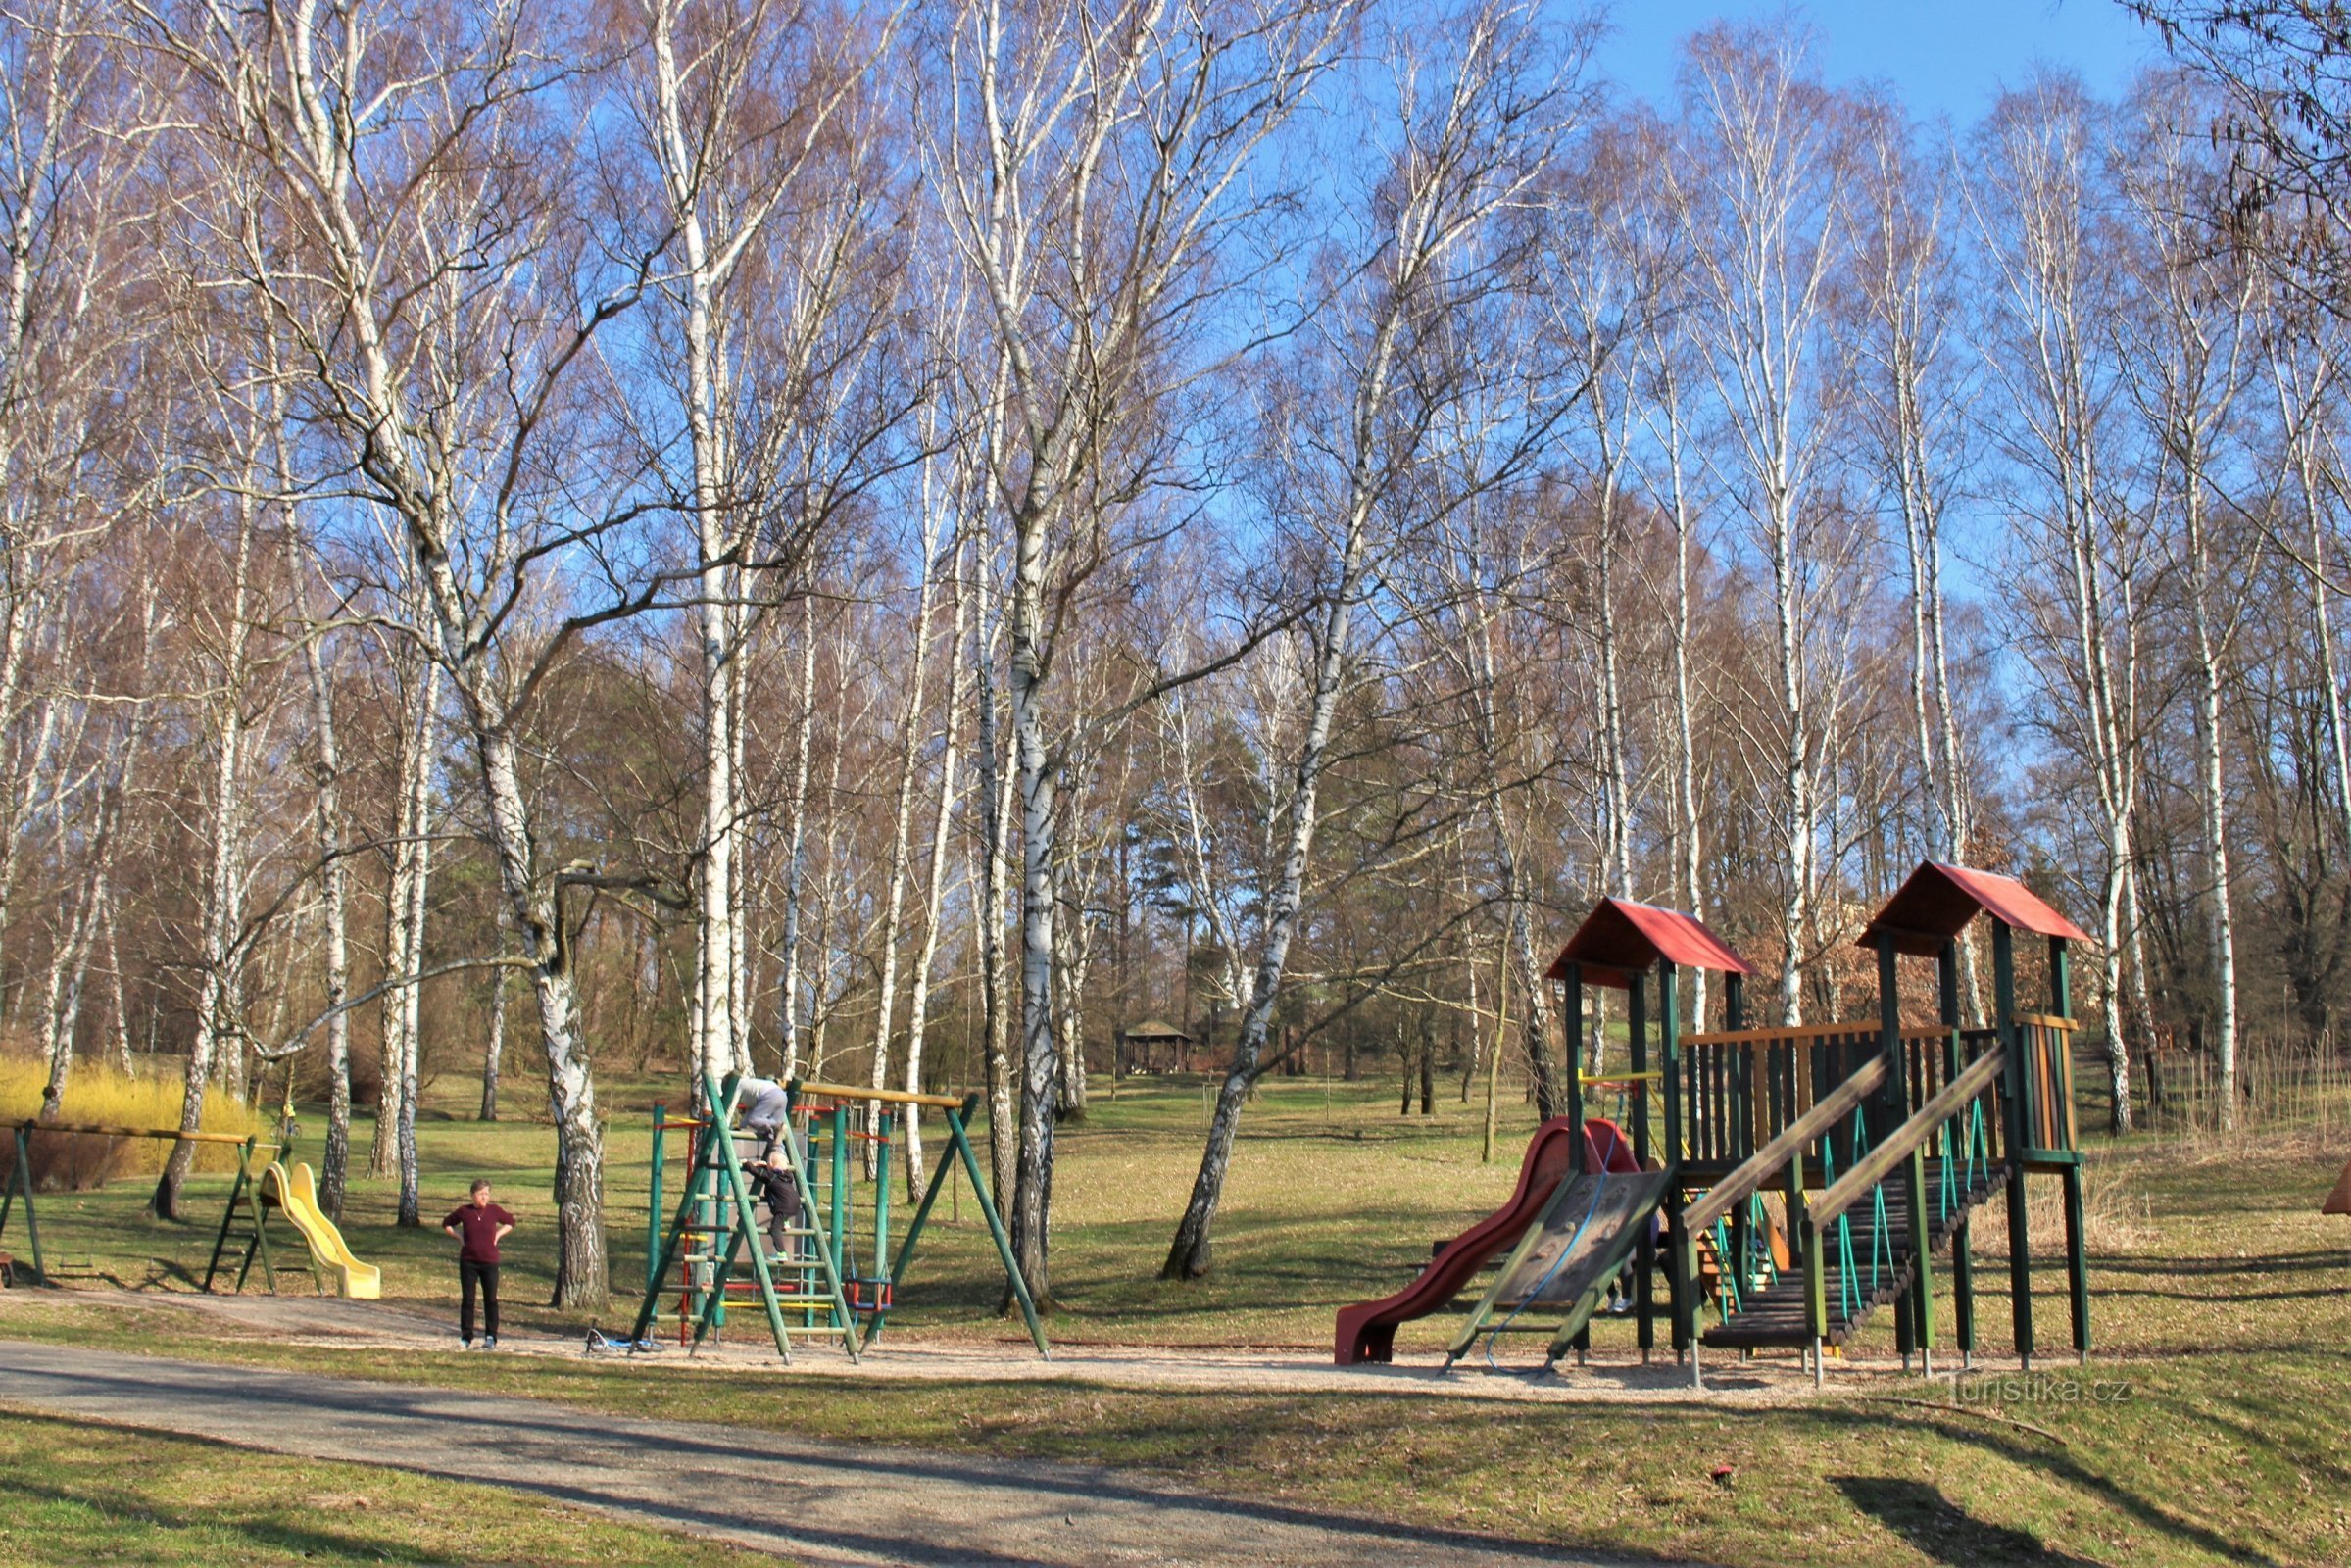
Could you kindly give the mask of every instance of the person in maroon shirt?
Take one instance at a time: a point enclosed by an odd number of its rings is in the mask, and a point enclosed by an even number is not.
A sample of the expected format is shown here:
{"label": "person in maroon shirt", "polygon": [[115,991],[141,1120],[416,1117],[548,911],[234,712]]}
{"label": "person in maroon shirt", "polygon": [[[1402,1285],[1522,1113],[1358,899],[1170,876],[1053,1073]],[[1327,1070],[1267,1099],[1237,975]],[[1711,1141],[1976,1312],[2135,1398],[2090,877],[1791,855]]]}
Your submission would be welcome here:
{"label": "person in maroon shirt", "polygon": [[475,1323],[475,1302],[477,1287],[483,1301],[484,1349],[496,1349],[499,1322],[498,1279],[500,1258],[499,1244],[514,1227],[514,1216],[491,1200],[489,1181],[478,1179],[471,1184],[469,1203],[453,1211],[443,1222],[444,1233],[461,1242],[459,1268],[462,1294],[461,1324],[462,1348],[472,1348]]}

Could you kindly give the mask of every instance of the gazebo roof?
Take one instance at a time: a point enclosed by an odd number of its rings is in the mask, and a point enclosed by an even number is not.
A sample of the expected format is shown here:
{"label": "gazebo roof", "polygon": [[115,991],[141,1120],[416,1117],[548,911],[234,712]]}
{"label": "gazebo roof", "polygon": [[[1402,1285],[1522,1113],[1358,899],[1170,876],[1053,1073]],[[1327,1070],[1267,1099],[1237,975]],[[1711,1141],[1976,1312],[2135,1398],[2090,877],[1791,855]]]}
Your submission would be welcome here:
{"label": "gazebo roof", "polygon": [[1191,1038],[1187,1033],[1157,1019],[1149,1019],[1129,1026],[1122,1031],[1123,1037],[1131,1041],[1179,1041],[1189,1043]]}
{"label": "gazebo roof", "polygon": [[2067,940],[2089,941],[2088,935],[2013,877],[1982,870],[1929,861],[1922,863],[1873,918],[1857,945],[1874,950],[1881,936],[1891,936],[1896,952],[1917,956],[1933,956],[1982,911],[2015,929]]}
{"label": "gazebo roof", "polygon": [[1631,973],[1645,970],[1661,961],[1722,973],[1744,975],[1753,972],[1744,959],[1694,916],[1610,896],[1599,902],[1560,952],[1547,972],[1548,979],[1563,979],[1569,964],[1581,964],[1584,983],[1629,990]]}

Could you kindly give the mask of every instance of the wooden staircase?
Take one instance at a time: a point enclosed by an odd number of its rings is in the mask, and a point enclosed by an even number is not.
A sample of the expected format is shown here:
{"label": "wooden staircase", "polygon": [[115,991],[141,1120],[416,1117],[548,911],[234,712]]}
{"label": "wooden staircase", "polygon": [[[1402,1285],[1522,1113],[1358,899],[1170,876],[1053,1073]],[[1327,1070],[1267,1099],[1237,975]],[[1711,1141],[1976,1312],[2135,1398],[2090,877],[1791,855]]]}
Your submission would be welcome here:
{"label": "wooden staircase", "polygon": [[[1850,1253],[1862,1283],[1848,1296],[1841,1248],[1823,1263],[1829,1316],[1825,1344],[1841,1347],[1874,1307],[1889,1304],[1911,1284],[1915,1265],[1907,1182],[1893,1181],[1886,1185],[1883,1216],[1877,1203],[1857,1207],[1850,1217]],[[1801,1269],[1785,1272],[1765,1290],[1746,1296],[1728,1320],[1705,1330],[1700,1341],[1705,1347],[1744,1349],[1808,1347],[1813,1339],[1806,1305],[1807,1280]],[[1962,1220],[2004,1189],[2011,1167],[2002,1162],[1988,1167],[1979,1182],[1957,1193],[1957,1204],[1948,1215],[1929,1218],[1930,1250],[1941,1250]],[[1932,1156],[1923,1161],[1929,1192],[1938,1192],[1944,1179],[1944,1160]],[[1859,1310],[1848,1311],[1844,1303],[1858,1298]]]}

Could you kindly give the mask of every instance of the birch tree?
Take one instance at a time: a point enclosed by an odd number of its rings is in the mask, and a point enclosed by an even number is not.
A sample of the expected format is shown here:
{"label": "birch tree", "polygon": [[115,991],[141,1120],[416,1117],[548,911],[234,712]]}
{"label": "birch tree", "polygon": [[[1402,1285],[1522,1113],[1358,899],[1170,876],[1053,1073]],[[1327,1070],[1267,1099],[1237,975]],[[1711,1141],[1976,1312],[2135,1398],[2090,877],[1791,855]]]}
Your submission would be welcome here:
{"label": "birch tree", "polygon": [[1246,986],[1232,1062],[1222,1082],[1193,1191],[1160,1273],[1167,1279],[1197,1279],[1210,1271],[1212,1229],[1243,1106],[1256,1080],[1272,1065],[1267,1044],[1307,885],[1336,716],[1355,664],[1354,635],[1368,577],[1404,525],[1384,514],[1458,397],[1472,396],[1494,347],[1478,331],[1477,309],[1516,283],[1522,253],[1495,232],[1551,166],[1576,108],[1577,47],[1546,35],[1532,8],[1497,3],[1381,40],[1395,122],[1367,152],[1360,211],[1371,215],[1353,251],[1328,260],[1341,284],[1308,335],[1294,394],[1270,411],[1287,489],[1301,500],[1296,526],[1316,552],[1305,564],[1315,608],[1307,625],[1303,722],[1268,825],[1280,822],[1277,859]]}
{"label": "birch tree", "polygon": [[2223,445],[2253,362],[2246,325],[2255,276],[2214,242],[2199,196],[2218,182],[2218,172],[2203,161],[2192,99],[2160,80],[2144,88],[2136,108],[2143,125],[2123,143],[2121,186],[2143,238],[2132,251],[2133,309],[2116,318],[2115,329],[2131,335],[2121,357],[2136,410],[2150,431],[2163,474],[2154,491],[2158,509],[2178,508],[2177,551],[2187,601],[2198,755],[2196,772],[2206,865],[2205,906],[2216,989],[2215,1047],[2222,1128],[2236,1126],[2240,1015],[2235,894],[2232,885],[2225,701],[2234,641],[2255,576],[2224,518]]}
{"label": "birch tree", "polygon": [[[1691,351],[1673,284],[1660,282],[1661,300],[1635,349],[1642,371],[1639,384],[1643,431],[1649,454],[1642,469],[1647,493],[1673,529],[1673,566],[1663,608],[1667,630],[1673,766],[1673,887],[1684,908],[1703,919],[1708,913],[1705,879],[1706,823],[1699,803],[1699,674],[1693,637],[1700,565],[1698,486],[1702,469],[1695,453],[1688,382]],[[1705,1030],[1711,977],[1703,968],[1692,969],[1691,1031]],[[1661,232],[1666,226],[1653,212],[1644,218],[1645,228]]]}
{"label": "birch tree", "polygon": [[164,695],[155,689],[157,642],[165,619],[153,577],[133,585],[123,619],[136,619],[138,655],[132,688],[108,705],[121,712],[119,721],[108,726],[112,740],[99,784],[85,865],[67,934],[52,955],[44,1032],[49,1070],[38,1114],[41,1120],[57,1120],[73,1066],[89,971],[101,928],[108,927],[126,811],[146,751],[149,726]]}
{"label": "birch tree", "polygon": [[1857,381],[1875,451],[1879,486],[1900,522],[1910,622],[1909,713],[1921,794],[1922,846],[1930,858],[1966,862],[1973,812],[1950,673],[1943,520],[1955,486],[1966,384],[1952,369],[1948,322],[1960,316],[1955,260],[1947,227],[1947,178],[1935,162],[1922,170],[1912,128],[1893,106],[1872,105],[1867,147],[1868,220],[1859,237],[1860,292],[1864,308],[1858,355],[1867,372]]}
{"label": "birch tree", "polygon": [[991,4],[960,4],[928,37],[929,179],[949,231],[986,300],[990,371],[1002,368],[1003,441],[991,445],[991,487],[1005,529],[1008,587],[1004,622],[1011,771],[1020,826],[1019,1144],[1010,1222],[1016,1260],[1040,1303],[1052,1299],[1048,1263],[1057,1077],[1053,976],[1057,762],[1049,711],[1053,658],[1069,600],[1094,552],[1090,532],[1150,487],[1161,457],[1109,467],[1118,421],[1133,417],[1200,372],[1210,305],[1225,289],[1205,269],[1268,211],[1249,179],[1267,143],[1332,64],[1353,15],[1350,4],[1244,4],[1221,13],[1215,25],[1169,0],[1057,0],[1019,12]]}
{"label": "birch tree", "polygon": [[2036,634],[2054,658],[2033,664],[2062,719],[2057,733],[2085,752],[2097,797],[2101,847],[2100,996],[2117,1130],[2130,1126],[2131,1059],[2123,1012],[2126,956],[2134,938],[2133,839],[2143,757],[2141,606],[2149,546],[2140,529],[2118,512],[2119,477],[2111,476],[2119,382],[2097,323],[2114,310],[2111,244],[2096,223],[2097,117],[2076,83],[2046,76],[1997,105],[1982,132],[1983,156],[1967,194],[1989,282],[1990,305],[1977,348],[1996,399],[1992,437],[2030,480],[2038,504],[2026,515],[2033,527],[2019,535],[2035,579],[2053,585]]}
{"label": "birch tree", "polygon": [[72,581],[123,514],[139,514],[140,500],[112,486],[124,482],[122,432],[109,429],[137,367],[136,348],[155,328],[150,282],[154,234],[140,229],[151,127],[137,77],[124,70],[99,8],[74,0],[34,0],[0,11],[0,1015],[19,1014],[24,997],[14,983],[9,947],[22,869],[37,824],[53,818],[54,709],[36,676],[63,619]]}
{"label": "birch tree", "polygon": [[[690,479],[681,488],[695,555],[702,729],[702,829],[695,854],[696,975],[690,1028],[697,1072],[713,1078],[746,1066],[738,1009],[747,985],[741,861],[748,810],[741,778],[740,695],[748,638],[759,608],[749,594],[759,568],[789,578],[788,563],[841,497],[818,487],[801,491],[798,514],[784,517],[760,501],[779,450],[794,448],[793,417],[822,415],[846,318],[871,315],[875,279],[857,267],[881,223],[854,144],[872,133],[857,104],[870,65],[892,31],[808,7],[764,0],[640,0],[646,52],[641,118],[676,244],[677,262],[661,292],[678,319]],[[760,290],[769,225],[796,224],[815,231],[785,241],[812,265],[789,273],[781,291]]]}
{"label": "birch tree", "polygon": [[2287,460],[2289,506],[2299,515],[2291,552],[2309,590],[2310,622],[2318,653],[2336,800],[2345,844],[2351,847],[2351,720],[2347,718],[2333,603],[2342,595],[2343,565],[2334,547],[2344,475],[2351,470],[2343,444],[2340,410],[2346,370],[2341,331],[2328,329],[2313,313],[2272,300],[2263,335],[2264,362]]}
{"label": "birch tree", "polygon": [[[907,1094],[923,1093],[924,1055],[931,999],[942,937],[951,862],[950,836],[961,791],[959,770],[964,715],[968,707],[964,694],[969,664],[969,606],[975,592],[967,582],[969,543],[958,536],[949,574],[951,659],[944,696],[944,723],[936,781],[937,797],[929,842],[920,945],[912,970],[903,1086]],[[922,1191],[926,1172],[919,1106],[907,1104],[904,1124],[909,1190]],[[958,516],[970,499],[970,485],[958,485]]]}
{"label": "birch tree", "polygon": [[1784,858],[1782,1022],[1802,1024],[1806,957],[1815,941],[1813,923],[1822,817],[1821,662],[1832,659],[1837,637],[1834,562],[1827,558],[1838,524],[1824,517],[1821,469],[1835,429],[1835,391],[1840,380],[1829,316],[1847,246],[1850,169],[1843,105],[1807,74],[1804,40],[1792,31],[1765,33],[1723,25],[1693,38],[1687,59],[1688,155],[1667,165],[1674,202],[1683,219],[1709,346],[1709,373],[1729,431],[1717,466],[1749,521],[1770,581],[1776,661],[1777,830]]}
{"label": "birch tree", "polygon": [[[581,1037],[569,933],[561,910],[562,868],[548,864],[521,773],[522,727],[545,675],[574,638],[661,601],[660,579],[616,581],[598,565],[640,511],[627,476],[599,468],[600,450],[574,439],[598,334],[640,297],[650,257],[597,267],[575,173],[579,147],[556,100],[585,43],[515,3],[429,24],[440,44],[427,56],[403,58],[417,18],[389,5],[330,12],[309,0],[286,0],[233,14],[187,6],[140,11],[144,41],[189,74],[192,117],[219,158],[250,163],[269,209],[273,247],[241,258],[251,285],[305,372],[300,401],[335,473],[398,522],[408,551],[400,568],[422,616],[408,629],[448,682],[483,795],[490,845],[536,1004],[559,1147],[557,1300],[592,1307],[608,1291],[602,1221],[602,1128]],[[550,575],[566,561],[586,567],[584,603],[555,604]]]}

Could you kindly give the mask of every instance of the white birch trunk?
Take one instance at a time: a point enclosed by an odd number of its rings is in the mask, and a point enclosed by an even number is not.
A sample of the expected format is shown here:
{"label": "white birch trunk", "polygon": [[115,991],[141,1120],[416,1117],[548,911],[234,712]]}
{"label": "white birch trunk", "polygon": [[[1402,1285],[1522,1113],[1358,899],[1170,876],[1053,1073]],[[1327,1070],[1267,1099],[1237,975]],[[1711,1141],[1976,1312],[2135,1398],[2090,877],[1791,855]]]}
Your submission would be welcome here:
{"label": "white birch trunk", "polygon": [[[939,795],[930,841],[922,943],[913,968],[903,1089],[909,1094],[923,1093],[923,1059],[931,986],[942,933],[942,913],[947,888],[951,827],[958,795],[958,764],[970,627],[967,611],[970,596],[964,580],[964,547],[958,540],[951,581],[953,619],[950,671],[947,679],[945,727],[938,780]],[[909,1192],[921,1193],[926,1172],[919,1106],[906,1105],[904,1122]]]}
{"label": "white birch trunk", "polygon": [[[913,624],[912,668],[905,702],[899,714],[899,757],[885,867],[876,1016],[870,1059],[870,1088],[887,1088],[897,1001],[906,888],[913,834],[913,812],[918,755],[927,728],[926,700],[932,643],[933,593],[937,574],[941,509],[926,494]],[[868,1105],[868,1132],[878,1132],[883,1103],[875,1101]],[[866,1172],[870,1178],[877,1145],[864,1144]],[[926,473],[924,486],[927,493],[932,479]]]}
{"label": "white birch trunk", "polygon": [[789,802],[791,825],[786,860],[780,988],[781,1072],[786,1081],[799,1075],[802,1038],[807,1019],[801,1009],[803,931],[807,894],[806,857],[815,704],[816,645],[813,593],[802,599],[800,703]]}
{"label": "white birch trunk", "polygon": [[[343,1005],[349,993],[348,882],[341,788],[342,768],[331,683],[322,647],[323,633],[314,629],[302,636],[302,653],[311,705],[315,787],[314,827],[321,870],[325,1025],[329,1106],[318,1190],[318,1206],[330,1219],[341,1217],[349,1175],[351,1102],[349,1011]],[[298,531],[289,525],[286,536],[287,578],[305,602],[308,572]],[[282,407],[277,412],[280,491],[292,494],[292,477],[284,458]]]}
{"label": "white birch trunk", "polygon": [[50,1067],[38,1118],[55,1121],[62,1112],[62,1099],[73,1065],[89,967],[99,932],[104,930],[118,1014],[121,1010],[121,984],[113,933],[114,880],[124,809],[134,790],[152,710],[151,693],[159,607],[151,585],[141,601],[141,647],[138,683],[125,732],[119,740],[112,775],[100,796],[85,878],[70,934],[59,947],[52,969],[46,1033]]}
{"label": "white birch trunk", "polygon": [[498,1102],[504,1046],[508,992],[511,976],[508,968],[500,967],[495,974],[488,1025],[478,1120],[492,1123],[498,1120]]}
{"label": "white birch trunk", "polygon": [[[206,1095],[225,1022],[236,1014],[237,989],[232,971],[244,875],[243,858],[244,705],[252,615],[249,609],[257,504],[248,492],[233,503],[237,530],[228,594],[221,610],[219,692],[214,704],[214,742],[208,856],[200,942],[198,998],[184,1075],[180,1131],[199,1131]],[[158,1219],[178,1219],[179,1197],[197,1146],[186,1142],[174,1144],[150,1203]]]}

